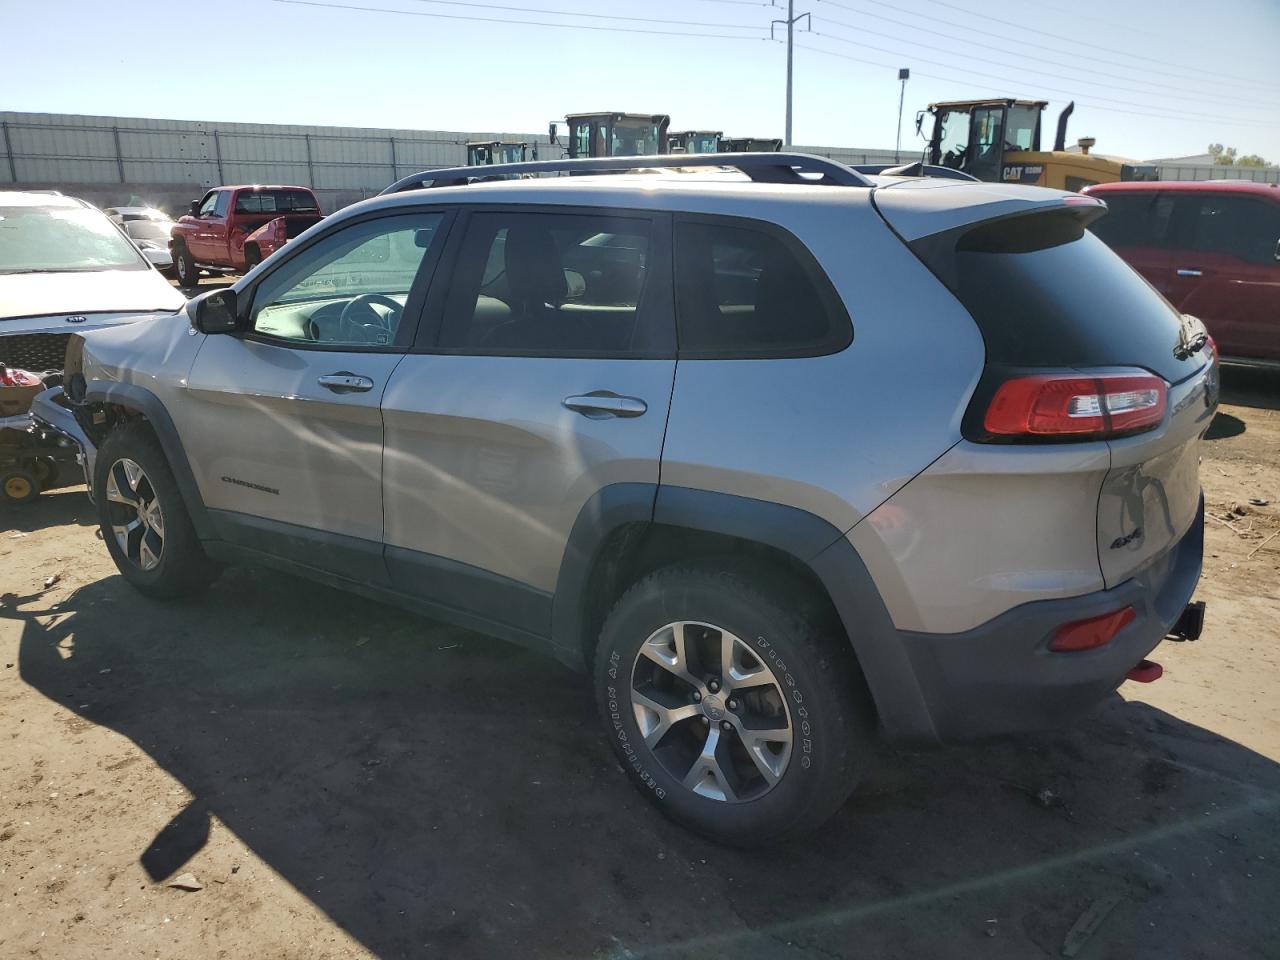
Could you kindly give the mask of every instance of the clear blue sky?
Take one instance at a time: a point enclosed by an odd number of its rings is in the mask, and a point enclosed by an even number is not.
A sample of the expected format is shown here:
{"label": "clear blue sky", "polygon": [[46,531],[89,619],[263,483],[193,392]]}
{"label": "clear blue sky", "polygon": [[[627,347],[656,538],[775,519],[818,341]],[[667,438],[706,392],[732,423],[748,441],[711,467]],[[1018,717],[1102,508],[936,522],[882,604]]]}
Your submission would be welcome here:
{"label": "clear blue sky", "polygon": [[[225,0],[221,3],[0,0],[0,109],[212,120],[537,132],[566,112],[607,109],[671,113],[673,129],[712,128],[739,135],[783,135],[785,46],[768,40],[768,23],[786,11],[757,0],[318,0],[313,5],[275,0]],[[796,34],[795,143],[889,148],[895,139],[899,65],[913,69],[906,96],[904,147],[913,141],[912,117],[928,101],[985,96],[1048,98],[1053,114],[1072,96],[1078,101],[1069,136],[1095,135],[1098,150],[1142,159],[1200,153],[1212,141],[1280,162],[1280,0],[795,0],[797,13],[810,12],[812,31]],[[468,17],[558,24],[549,26],[455,19]],[[411,11],[398,15],[350,7]]]}

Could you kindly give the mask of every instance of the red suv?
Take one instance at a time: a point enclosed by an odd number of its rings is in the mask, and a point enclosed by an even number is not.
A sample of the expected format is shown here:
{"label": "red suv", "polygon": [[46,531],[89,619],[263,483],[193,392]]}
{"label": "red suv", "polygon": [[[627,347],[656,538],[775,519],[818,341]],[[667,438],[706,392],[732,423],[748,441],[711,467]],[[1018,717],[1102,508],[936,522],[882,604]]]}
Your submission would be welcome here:
{"label": "red suv", "polygon": [[1110,212],[1092,224],[1091,229],[1162,293],[1177,309],[1203,320],[1225,361],[1268,366],[1280,365],[1280,185],[1233,180],[1194,182],[1121,182],[1089,186],[1083,192],[1105,200]]}

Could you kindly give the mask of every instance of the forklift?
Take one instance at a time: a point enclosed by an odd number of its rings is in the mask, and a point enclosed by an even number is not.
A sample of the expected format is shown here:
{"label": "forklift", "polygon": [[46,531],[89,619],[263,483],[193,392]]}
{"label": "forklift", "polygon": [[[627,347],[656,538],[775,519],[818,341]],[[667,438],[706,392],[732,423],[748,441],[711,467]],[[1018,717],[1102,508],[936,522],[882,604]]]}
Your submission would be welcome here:
{"label": "forklift", "polygon": [[981,100],[937,102],[917,114],[916,128],[922,137],[926,114],[933,119],[924,162],[958,170],[987,182],[1029,184],[1071,191],[1099,183],[1159,179],[1155,166],[1088,152],[1096,142],[1092,137],[1078,140],[1079,152],[1068,151],[1065,145],[1068,120],[1074,109],[1074,102],[1068,103],[1059,116],[1052,151],[1041,151],[1042,114],[1048,104],[1042,100],[989,99]]}
{"label": "forklift", "polygon": [[720,152],[731,153],[754,152],[778,152],[782,150],[783,142],[781,138],[766,138],[745,137],[741,138],[726,138],[721,140],[720,147]]}
{"label": "forklift", "polygon": [[722,131],[680,131],[668,135],[668,148],[670,153],[703,154],[712,154],[722,152],[721,145],[723,135]]}
{"label": "forklift", "polygon": [[[645,156],[669,153],[667,130],[671,119],[668,115],[631,114],[620,112],[567,114],[568,135],[567,150],[569,158]],[[549,128],[550,143],[557,144],[557,124],[553,122]]]}
{"label": "forklift", "polygon": [[536,160],[538,155],[535,146],[530,157],[530,146],[527,142],[505,141],[477,141],[466,143],[468,166],[476,166],[524,162],[529,159]]}

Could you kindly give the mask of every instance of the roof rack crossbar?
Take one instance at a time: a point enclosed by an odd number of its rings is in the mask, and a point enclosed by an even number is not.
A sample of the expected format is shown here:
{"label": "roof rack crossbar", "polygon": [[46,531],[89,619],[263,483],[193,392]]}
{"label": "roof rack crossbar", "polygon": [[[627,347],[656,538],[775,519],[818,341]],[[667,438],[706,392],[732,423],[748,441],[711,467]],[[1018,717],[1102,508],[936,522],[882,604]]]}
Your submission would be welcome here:
{"label": "roof rack crossbar", "polygon": [[863,175],[845,164],[822,157],[796,153],[761,152],[729,154],[670,154],[647,156],[568,159],[447,168],[422,171],[400,179],[380,192],[384,195],[426,188],[461,185],[480,179],[489,179],[501,175],[552,173],[584,174],[618,172],[644,168],[665,168],[724,167],[736,169],[756,182],[869,187],[874,184]]}

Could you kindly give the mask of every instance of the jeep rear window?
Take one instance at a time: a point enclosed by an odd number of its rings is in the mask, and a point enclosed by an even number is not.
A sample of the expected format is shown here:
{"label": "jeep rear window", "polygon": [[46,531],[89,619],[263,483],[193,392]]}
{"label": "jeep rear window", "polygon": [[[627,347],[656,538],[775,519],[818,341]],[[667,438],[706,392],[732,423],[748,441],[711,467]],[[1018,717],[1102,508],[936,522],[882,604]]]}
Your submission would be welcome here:
{"label": "jeep rear window", "polygon": [[1077,209],[1004,218],[927,237],[910,245],[974,317],[985,341],[988,363],[1017,368],[1131,366],[1146,368],[1175,383],[1199,367],[1174,356],[1180,340],[1180,319],[1176,310],[1086,226]]}
{"label": "jeep rear window", "polygon": [[747,220],[720,218],[714,220],[682,219],[676,225],[675,271],[680,357],[696,359],[736,359],[825,355],[844,349],[852,340],[852,326],[843,305],[820,267],[799,241],[778,227]]}
{"label": "jeep rear window", "polygon": [[242,192],[237,196],[236,213],[245,214],[283,212],[303,212],[316,213],[319,209],[316,201],[312,195],[304,191],[274,190],[261,190],[250,192]]}

